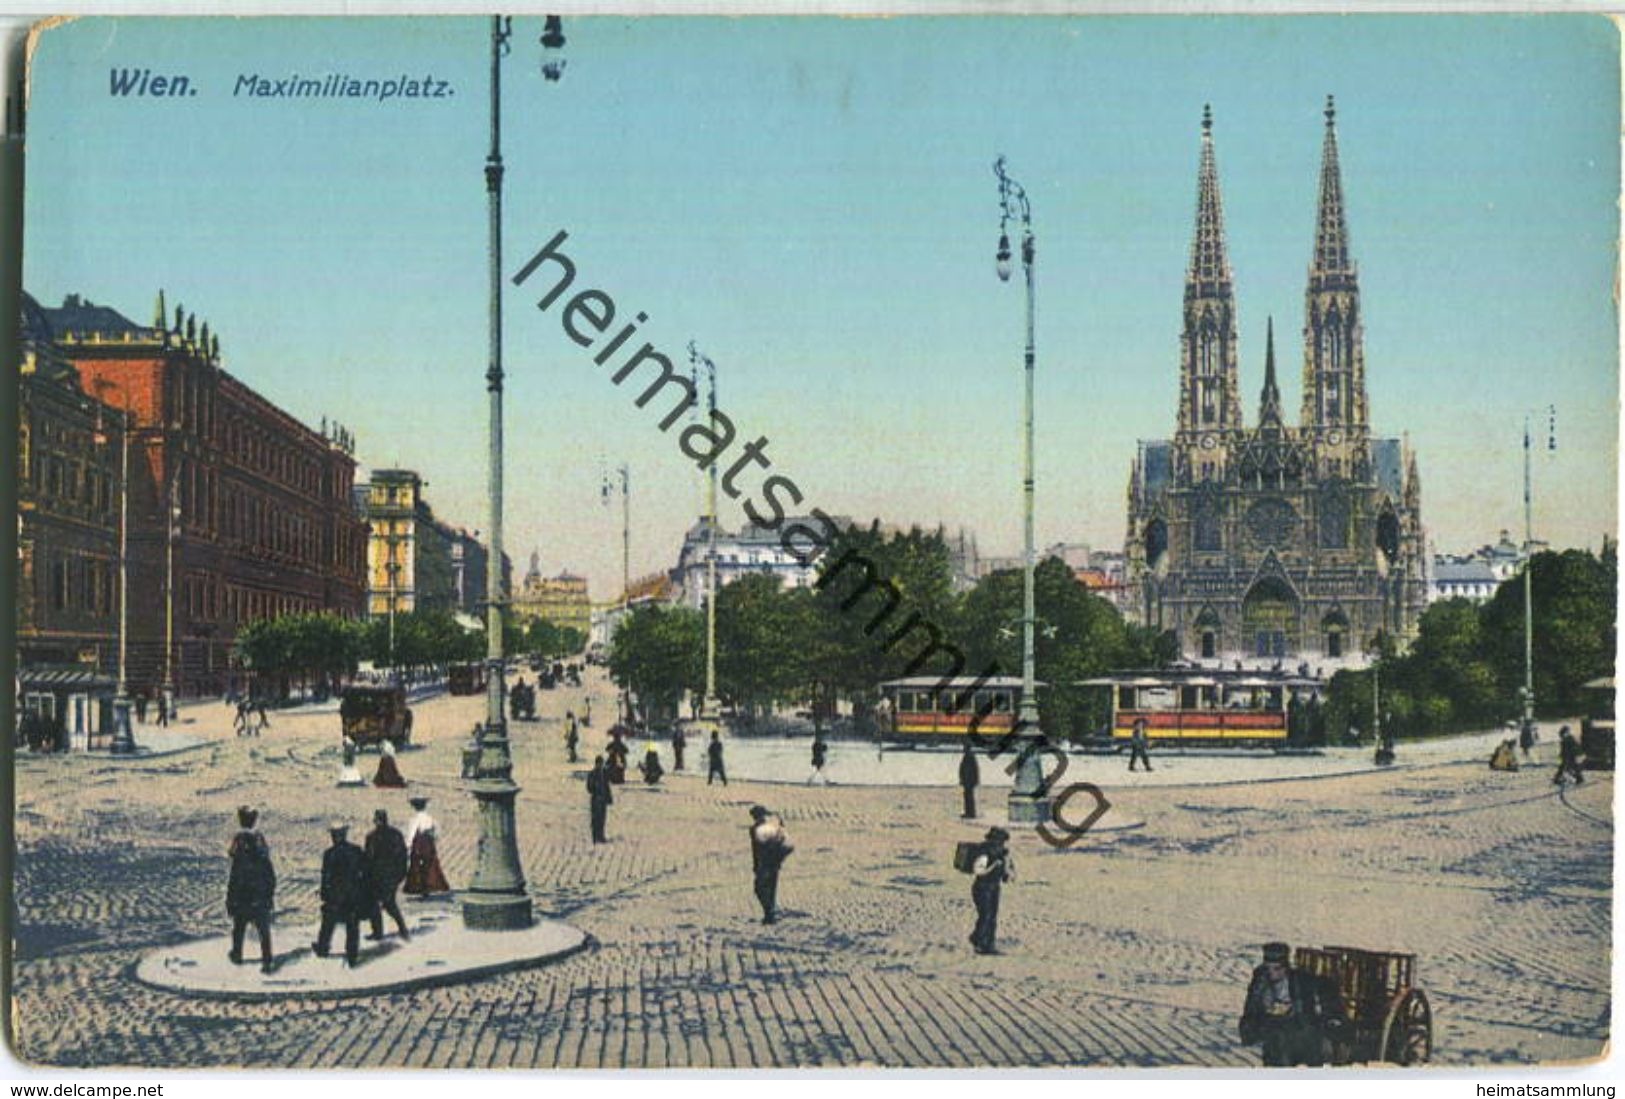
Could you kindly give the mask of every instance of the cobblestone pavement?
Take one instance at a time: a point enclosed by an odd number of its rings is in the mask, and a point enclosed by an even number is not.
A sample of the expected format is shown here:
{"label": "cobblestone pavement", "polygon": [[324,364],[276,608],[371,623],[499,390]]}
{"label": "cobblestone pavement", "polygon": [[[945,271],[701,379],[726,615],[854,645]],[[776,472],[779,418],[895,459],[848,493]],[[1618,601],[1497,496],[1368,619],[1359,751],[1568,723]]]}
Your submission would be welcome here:
{"label": "cobblestone pavement", "polygon": [[[58,757],[18,760],[16,1050],[25,1060],[56,1065],[379,1067],[691,1067],[1257,1064],[1257,1050],[1235,1046],[1235,1016],[1262,940],[1413,951],[1434,1010],[1436,1064],[1516,1063],[1598,1057],[1608,1038],[1613,776],[1595,775],[1560,798],[1546,766],[1507,776],[1478,763],[1270,784],[1113,790],[1114,765],[1090,776],[1146,827],[1054,851],[1025,831],[1013,840],[1020,877],[1005,890],[998,957],[975,957],[965,941],[973,919],[966,880],[948,865],[953,841],[980,835],[957,820],[956,790],[705,783],[689,772],[656,789],[621,787],[611,811],[609,846],[589,844],[583,771],[564,762],[559,717],[583,692],[540,692],[543,721],[514,726],[521,854],[538,907],[595,935],[596,948],[547,968],[358,1002],[288,1001],[260,1004],[195,1000],[141,986],[130,974],[144,950],[222,930],[226,848],[238,803],[256,803],[279,869],[279,928],[311,922],[326,822],[337,813],[362,828],[379,805],[406,819],[405,792],[336,789],[338,720],[333,714],[277,715],[262,739],[231,738],[228,709],[196,710],[207,747],[145,763]],[[399,759],[412,790],[432,795],[449,879],[466,883],[474,866],[474,808],[457,779],[460,747],[485,705],[480,696],[418,703],[414,746]],[[782,814],[796,848],[780,886],[785,918],[771,929],[758,924],[750,884],[746,809],[760,799]],[[585,747],[599,748],[613,699],[599,680]]]}

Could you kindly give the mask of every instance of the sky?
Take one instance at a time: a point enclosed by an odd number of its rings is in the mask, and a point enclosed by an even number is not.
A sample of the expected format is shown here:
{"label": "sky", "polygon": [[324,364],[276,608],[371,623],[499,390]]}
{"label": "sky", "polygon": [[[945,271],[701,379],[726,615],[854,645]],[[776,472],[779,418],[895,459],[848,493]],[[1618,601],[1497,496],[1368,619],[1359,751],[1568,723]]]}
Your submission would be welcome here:
{"label": "sky", "polygon": [[[1019,549],[1023,311],[1019,277],[1001,285],[993,270],[1000,215],[992,162],[1001,153],[1030,196],[1036,240],[1037,540],[1120,548],[1135,441],[1169,436],[1175,424],[1182,289],[1194,218],[1202,107],[1211,104],[1238,309],[1244,416],[1255,423],[1267,318],[1274,317],[1284,405],[1294,423],[1300,401],[1304,288],[1313,239],[1325,96],[1334,93],[1349,231],[1361,281],[1370,416],[1379,435],[1409,435],[1423,475],[1423,518],[1435,550],[1462,553],[1522,527],[1522,420],[1556,406],[1558,449],[1534,461],[1534,536],[1591,548],[1617,529],[1618,339],[1613,299],[1620,135],[1618,32],[1600,16],[1465,16],[797,18],[567,18],[564,79],[540,78],[542,19],[519,17],[504,68],[507,551],[522,571],[534,549],[545,573],[585,573],[597,600],[619,592],[620,500],[602,501],[604,475],[624,461],[632,470],[632,574],[668,568],[702,504],[699,476],[668,433],[561,326],[562,302],[537,310],[557,271],[546,264],[519,288],[506,280],[561,229],[579,289],[599,288],[654,347],[683,363],[691,339],[718,365],[719,405],[814,505],[831,514],[973,530],[984,554]],[[47,306],[75,292],[146,323],[159,288],[219,334],[226,369],[309,424],[340,421],[356,434],[361,466],[418,469],[439,517],[485,531],[489,19],[85,19],[45,32],[32,59],[26,183],[24,286]],[[445,80],[446,97],[390,100],[257,98],[233,93],[243,76],[294,76]],[[187,76],[198,94],[175,99],[110,95],[112,69]],[[738,501],[723,500],[722,523],[739,524]]]}

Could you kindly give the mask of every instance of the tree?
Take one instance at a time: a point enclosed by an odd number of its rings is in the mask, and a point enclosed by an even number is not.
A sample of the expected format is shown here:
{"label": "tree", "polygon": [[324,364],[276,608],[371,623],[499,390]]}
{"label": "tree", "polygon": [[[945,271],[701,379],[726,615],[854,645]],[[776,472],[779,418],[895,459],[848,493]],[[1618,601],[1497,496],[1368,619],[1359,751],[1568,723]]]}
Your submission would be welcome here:
{"label": "tree", "polygon": [[[1539,713],[1549,716],[1571,715],[1584,707],[1579,687],[1590,679],[1613,674],[1616,628],[1617,557],[1611,545],[1600,556],[1581,550],[1536,553],[1531,562],[1534,686]],[[1503,690],[1513,693],[1523,684],[1524,582],[1521,573],[1502,585],[1484,610],[1483,627],[1488,653]]]}
{"label": "tree", "polygon": [[632,692],[643,705],[660,709],[675,709],[685,692],[700,692],[704,686],[704,619],[700,612],[690,608],[658,605],[638,608],[619,622],[612,638],[608,662],[611,678],[621,687]]}
{"label": "tree", "polygon": [[784,588],[777,576],[763,573],[743,577],[719,590],[717,607],[718,693],[752,716],[771,710],[776,704],[806,694],[810,679],[804,633],[811,616],[802,612],[809,601]]}

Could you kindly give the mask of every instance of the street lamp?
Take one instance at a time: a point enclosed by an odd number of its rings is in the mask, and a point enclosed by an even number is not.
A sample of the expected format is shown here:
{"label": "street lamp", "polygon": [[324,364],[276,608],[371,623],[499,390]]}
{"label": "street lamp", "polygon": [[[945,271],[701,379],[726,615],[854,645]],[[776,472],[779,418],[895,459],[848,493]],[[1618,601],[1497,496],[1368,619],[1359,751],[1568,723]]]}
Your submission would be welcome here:
{"label": "street lamp", "polygon": [[[1523,548],[1524,640],[1524,682],[1520,692],[1522,710],[1520,732],[1532,736],[1534,721],[1534,703],[1532,645],[1532,567],[1533,551],[1532,522],[1532,439],[1530,414],[1526,411],[1524,419],[1523,444],[1523,495],[1525,526],[1525,536]],[[1555,406],[1548,406],[1547,412],[1549,419],[1548,454],[1556,450]]]}
{"label": "street lamp", "polygon": [[[701,705],[700,720],[714,730],[720,713],[720,703],[716,691],[716,612],[717,590],[716,560],[717,534],[717,465],[713,461],[708,463],[707,502],[707,543],[706,566],[707,581],[706,650],[706,668],[705,689]],[[715,363],[691,341],[689,347],[691,362],[696,374],[703,369],[708,376],[708,401],[709,423],[715,423],[717,383]]]}
{"label": "street lamp", "polygon": [[1025,277],[1025,300],[1023,512],[1024,547],[1022,637],[1022,689],[1016,724],[1018,756],[1014,785],[1008,800],[1008,815],[1011,822],[1038,823],[1048,819],[1051,810],[1038,751],[1044,744],[1036,698],[1034,643],[1035,624],[1034,561],[1034,375],[1035,358],[1034,311],[1035,243],[1031,225],[1030,204],[1022,186],[1005,172],[1005,158],[1001,155],[994,163],[1001,209],[999,242],[996,254],[996,271],[1001,282],[1007,282],[1013,270],[1009,229],[1011,221],[1019,219],[1021,227],[1021,262]]}
{"label": "street lamp", "polygon": [[[487,718],[479,733],[478,752],[471,788],[478,809],[480,829],[474,875],[462,902],[463,925],[472,930],[521,930],[534,923],[533,903],[527,893],[517,845],[515,801],[520,788],[514,783],[504,707],[506,696],[502,634],[506,597],[502,569],[503,458],[501,260],[502,233],[501,60],[508,52],[512,18],[492,16],[490,43],[490,150],[483,167],[488,201],[489,361],[485,377],[489,400],[489,474],[490,543],[487,561]],[[561,24],[556,16],[548,17],[541,45],[548,50],[562,48],[564,41]],[[562,72],[562,63],[543,64],[544,77],[555,81]]]}
{"label": "street lamp", "polygon": [[[112,754],[123,755],[133,754],[137,749],[130,722],[131,700],[128,693],[127,666],[128,606],[127,562],[128,556],[129,413],[119,408],[121,431],[120,490],[118,552],[119,582],[119,613],[117,639],[117,683],[113,706],[114,726],[109,750]],[[105,444],[106,438],[98,424],[97,441]]]}

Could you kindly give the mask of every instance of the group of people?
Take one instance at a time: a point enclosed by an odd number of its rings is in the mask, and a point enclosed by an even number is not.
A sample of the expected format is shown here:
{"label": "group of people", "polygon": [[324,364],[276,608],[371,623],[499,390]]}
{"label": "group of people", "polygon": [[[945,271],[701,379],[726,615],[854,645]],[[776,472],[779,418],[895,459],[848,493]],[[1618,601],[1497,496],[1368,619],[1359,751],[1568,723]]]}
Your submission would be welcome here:
{"label": "group of people", "polygon": [[237,736],[257,736],[270,726],[266,703],[262,698],[245,697],[237,700],[235,704],[234,731]]}
{"label": "group of people", "polygon": [[[348,840],[349,824],[336,819],[329,827],[330,845],[323,856],[320,881],[321,923],[312,953],[324,958],[330,955],[334,933],[341,924],[345,929],[344,960],[351,968],[359,963],[360,923],[369,921],[371,941],[384,938],[383,916],[390,916],[401,940],[410,940],[410,931],[395,894],[403,888],[409,896],[428,897],[451,890],[440,864],[436,843],[437,824],[427,811],[428,797],[408,799],[415,813],[405,835],[391,824],[386,809],[375,810],[373,827],[360,847]],[[249,925],[259,934],[261,972],[272,973],[275,963],[271,931],[277,880],[268,842],[256,827],[259,815],[253,807],[241,806],[237,812],[239,829],[228,846],[229,869],[225,909],[232,920],[231,963],[243,964],[243,941]]]}
{"label": "group of people", "polygon": [[[385,740],[380,743],[380,759],[371,783],[376,788],[404,789],[408,784],[399,768],[396,750],[392,742]],[[341,769],[337,785],[341,787],[360,787],[368,784],[361,774],[357,761],[359,747],[348,735],[342,741]]]}

